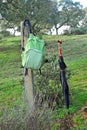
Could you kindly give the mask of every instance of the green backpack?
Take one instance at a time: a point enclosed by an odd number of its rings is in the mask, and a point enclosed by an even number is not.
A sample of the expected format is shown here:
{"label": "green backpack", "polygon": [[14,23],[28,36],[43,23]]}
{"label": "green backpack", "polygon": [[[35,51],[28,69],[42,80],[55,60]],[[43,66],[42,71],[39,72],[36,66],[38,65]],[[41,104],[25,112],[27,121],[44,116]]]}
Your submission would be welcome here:
{"label": "green backpack", "polygon": [[33,69],[40,69],[44,63],[45,53],[45,47],[44,46],[45,44],[43,40],[39,39],[39,37],[35,36],[32,34],[31,33],[26,43],[25,48],[25,49],[22,53],[22,63],[23,67]]}

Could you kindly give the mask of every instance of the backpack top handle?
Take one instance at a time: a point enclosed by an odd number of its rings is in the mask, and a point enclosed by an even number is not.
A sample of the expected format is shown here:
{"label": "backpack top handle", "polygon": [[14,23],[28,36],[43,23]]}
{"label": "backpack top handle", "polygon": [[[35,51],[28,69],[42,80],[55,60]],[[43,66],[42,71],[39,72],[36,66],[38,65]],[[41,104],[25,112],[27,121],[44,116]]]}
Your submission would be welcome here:
{"label": "backpack top handle", "polygon": [[28,25],[30,33],[32,33],[32,29],[31,24],[29,19],[25,19],[23,22],[24,28],[26,25],[27,24]]}

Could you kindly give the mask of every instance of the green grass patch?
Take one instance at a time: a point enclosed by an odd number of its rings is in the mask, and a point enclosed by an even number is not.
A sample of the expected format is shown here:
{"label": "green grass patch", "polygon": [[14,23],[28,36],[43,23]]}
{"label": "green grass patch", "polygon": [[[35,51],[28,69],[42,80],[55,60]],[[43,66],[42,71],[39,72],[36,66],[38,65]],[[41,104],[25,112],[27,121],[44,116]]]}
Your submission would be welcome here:
{"label": "green grass patch", "polygon": [[[0,69],[1,67],[0,72],[0,98],[1,96],[0,101],[0,106],[1,114],[0,114],[1,116],[6,108],[7,108],[7,109],[12,107],[16,105],[18,105],[17,100],[19,100],[21,98],[22,94],[22,85],[20,84],[21,76],[22,78],[21,73],[22,73],[20,68],[21,64],[21,58],[20,54],[21,55],[19,37],[8,37],[10,38],[5,38],[0,41]],[[22,103],[21,99],[20,101],[20,105]]]}

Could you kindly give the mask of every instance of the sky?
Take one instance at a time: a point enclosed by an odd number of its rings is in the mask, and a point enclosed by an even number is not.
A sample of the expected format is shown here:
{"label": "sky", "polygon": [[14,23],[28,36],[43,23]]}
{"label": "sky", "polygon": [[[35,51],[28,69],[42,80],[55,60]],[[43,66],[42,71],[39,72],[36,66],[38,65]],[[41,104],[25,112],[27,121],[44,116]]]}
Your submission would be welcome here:
{"label": "sky", "polygon": [[82,4],[84,8],[87,7],[87,0],[73,0],[73,2],[80,2],[81,6]]}

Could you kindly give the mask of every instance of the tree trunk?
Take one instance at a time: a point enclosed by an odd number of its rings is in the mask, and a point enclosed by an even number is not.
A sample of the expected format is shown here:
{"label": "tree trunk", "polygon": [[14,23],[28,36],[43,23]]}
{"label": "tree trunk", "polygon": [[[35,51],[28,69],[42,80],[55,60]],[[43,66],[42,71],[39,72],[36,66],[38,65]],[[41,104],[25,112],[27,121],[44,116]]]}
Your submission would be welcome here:
{"label": "tree trunk", "polygon": [[14,30],[13,36],[15,36],[16,30],[14,26],[13,30]]}
{"label": "tree trunk", "polygon": [[58,34],[58,29],[57,25],[55,25],[56,33],[57,36]]}

